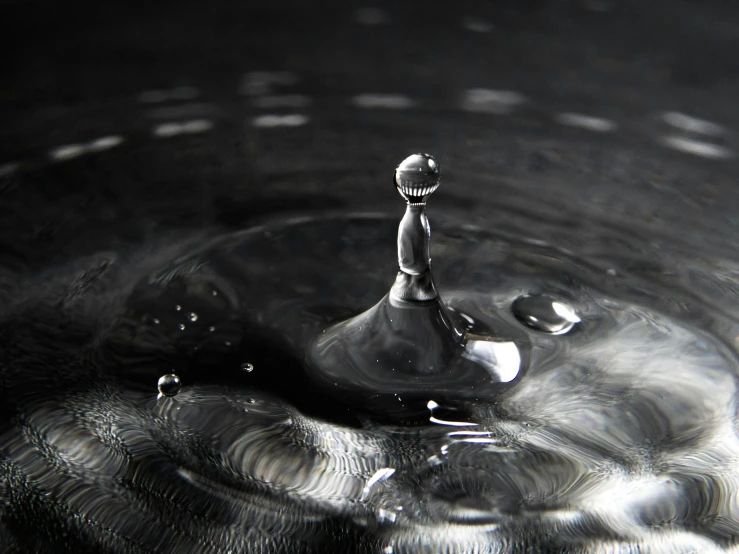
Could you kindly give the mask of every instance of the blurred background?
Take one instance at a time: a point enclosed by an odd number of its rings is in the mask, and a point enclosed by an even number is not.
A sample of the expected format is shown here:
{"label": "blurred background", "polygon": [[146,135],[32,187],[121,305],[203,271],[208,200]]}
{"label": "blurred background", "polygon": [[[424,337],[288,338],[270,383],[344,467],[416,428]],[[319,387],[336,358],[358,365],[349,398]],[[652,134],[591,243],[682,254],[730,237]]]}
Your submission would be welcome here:
{"label": "blurred background", "polygon": [[739,189],[735,186],[739,87],[739,5],[725,0],[500,0],[492,2],[220,2],[161,2],[137,7],[91,3],[5,2],[2,7],[7,43],[1,92],[0,175],[2,182],[0,237],[5,253],[21,251],[26,262],[41,263],[148,237],[166,230],[187,231],[210,226],[243,227],[254,215],[309,208],[372,210],[397,201],[392,194],[379,194],[396,164],[412,151],[429,151],[441,162],[446,178],[433,202],[475,211],[516,203],[536,212],[551,200],[575,208],[584,226],[591,217],[632,225],[700,245],[705,239],[723,249],[734,247]]}

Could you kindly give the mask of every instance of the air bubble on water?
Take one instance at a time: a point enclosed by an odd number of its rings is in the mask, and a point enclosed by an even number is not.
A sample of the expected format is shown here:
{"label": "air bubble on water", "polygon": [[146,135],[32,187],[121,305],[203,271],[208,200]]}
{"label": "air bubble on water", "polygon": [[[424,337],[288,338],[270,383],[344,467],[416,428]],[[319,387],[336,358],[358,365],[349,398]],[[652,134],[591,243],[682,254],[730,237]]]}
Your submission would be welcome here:
{"label": "air bubble on water", "polygon": [[177,311],[181,311],[182,309],[183,308],[179,305],[175,305],[175,310]]}
{"label": "air bubble on water", "polygon": [[155,325],[159,325],[160,324],[160,320],[157,318],[155,318],[152,320]]}
{"label": "air bubble on water", "polygon": [[198,316],[196,313],[192,312],[188,315],[188,319],[193,322],[197,321],[198,320]]}
{"label": "air bubble on water", "polygon": [[253,404],[255,403],[255,399],[253,398],[249,398],[245,401],[249,404]]}
{"label": "air bubble on water", "polygon": [[245,362],[241,364],[241,367],[242,371],[248,372],[252,372],[254,370],[254,366],[251,363]]}
{"label": "air bubble on water", "polygon": [[179,377],[176,374],[172,373],[170,374],[166,374],[159,378],[157,385],[160,395],[170,397],[177,395],[181,388],[181,382]]}
{"label": "air bubble on water", "polygon": [[213,332],[217,329],[216,328],[215,326],[210,326],[208,330],[210,331],[208,332]]}
{"label": "air bubble on water", "polygon": [[557,298],[544,294],[523,295],[514,301],[512,308],[514,316],[523,324],[538,331],[556,335],[564,334],[570,331],[576,323],[581,321],[572,307]]}
{"label": "air bubble on water", "polygon": [[186,328],[185,324],[179,324],[179,326],[178,326],[181,331],[184,331]]}

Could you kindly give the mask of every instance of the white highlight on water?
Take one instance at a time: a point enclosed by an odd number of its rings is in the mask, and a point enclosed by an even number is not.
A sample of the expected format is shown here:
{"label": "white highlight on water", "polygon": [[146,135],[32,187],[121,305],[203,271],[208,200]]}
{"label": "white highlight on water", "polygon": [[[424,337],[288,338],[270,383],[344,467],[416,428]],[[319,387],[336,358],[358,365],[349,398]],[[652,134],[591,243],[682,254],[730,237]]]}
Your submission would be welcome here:
{"label": "white highlight on water", "polygon": [[461,422],[452,421],[444,420],[439,419],[433,416],[433,411],[440,406],[433,400],[429,400],[427,403],[427,407],[432,413],[432,414],[429,418],[429,422],[445,425],[459,427],[477,426],[477,423]]}
{"label": "white highlight on water", "polygon": [[714,144],[679,136],[672,135],[663,137],[662,141],[668,147],[683,152],[699,156],[710,159],[726,159],[732,157],[733,153],[727,148]]}
{"label": "white highlight on water", "polygon": [[351,101],[356,107],[370,109],[380,108],[385,109],[406,109],[415,106],[415,101],[406,96],[397,94],[373,93],[365,93],[354,96]]}
{"label": "white highlight on water", "polygon": [[308,116],[301,114],[289,114],[285,115],[273,114],[266,114],[255,117],[252,122],[252,126],[259,128],[292,127],[296,127],[304,125],[309,122]]}
{"label": "white highlight on water", "polygon": [[362,499],[365,499],[369,492],[372,486],[378,482],[387,479],[395,473],[395,468],[386,467],[378,470],[372,475],[365,486],[363,490]]}
{"label": "white highlight on water", "polygon": [[575,113],[566,112],[555,115],[555,121],[563,125],[577,127],[596,132],[609,132],[615,130],[618,126],[616,122],[608,119]]}
{"label": "white highlight on water", "polygon": [[672,126],[685,131],[712,136],[719,136],[725,134],[725,128],[719,124],[706,120],[698,118],[682,113],[681,112],[665,112],[662,116],[663,121]]}
{"label": "white highlight on water", "polygon": [[170,122],[157,125],[153,128],[153,135],[160,138],[167,138],[182,134],[195,134],[210,131],[214,126],[213,121],[206,119],[198,119],[182,122]]}
{"label": "white highlight on water", "polygon": [[193,120],[182,123],[182,129],[184,133],[194,134],[195,133],[200,133],[208,131],[213,128],[213,122],[209,120],[205,119],[196,119],[198,120]]}
{"label": "white highlight on water", "polygon": [[438,424],[443,425],[458,427],[473,427],[479,425],[476,423],[466,422],[443,420],[439,419],[433,416],[430,416],[429,419],[430,422]]}
{"label": "white highlight on water", "polygon": [[79,143],[60,146],[53,149],[49,152],[50,158],[55,161],[66,161],[80,156],[84,154],[104,151],[118,146],[124,142],[124,138],[119,135],[109,135],[94,140],[88,143]]}
{"label": "white highlight on water", "polygon": [[483,19],[479,17],[475,16],[465,16],[462,21],[462,26],[466,29],[473,32],[480,33],[489,33],[494,29],[494,25]]}
{"label": "white highlight on water", "polygon": [[508,114],[512,112],[514,108],[526,102],[526,97],[518,92],[507,90],[498,90],[479,88],[466,90],[462,102],[462,109],[472,112],[478,112],[496,114]]}
{"label": "white highlight on water", "polygon": [[385,12],[375,7],[362,7],[355,11],[354,17],[357,22],[364,25],[375,25],[387,23],[389,18]]}
{"label": "white highlight on water", "polygon": [[85,153],[87,150],[86,146],[82,144],[69,144],[71,145],[66,145],[55,148],[50,151],[50,157],[56,161],[65,161],[79,156]]}
{"label": "white highlight on water", "polygon": [[463,356],[468,359],[479,364],[483,367],[500,382],[509,382],[515,379],[520,371],[521,363],[520,353],[518,347],[512,342],[498,342],[482,339],[480,340],[468,340]]}
{"label": "white highlight on water", "polygon": [[99,138],[93,141],[88,144],[88,151],[97,152],[107,150],[116,147],[123,143],[123,137],[116,135],[112,135]]}
{"label": "white highlight on water", "polygon": [[578,323],[582,320],[580,318],[571,307],[565,304],[556,301],[552,303],[552,307],[555,313],[567,321],[574,323]]}

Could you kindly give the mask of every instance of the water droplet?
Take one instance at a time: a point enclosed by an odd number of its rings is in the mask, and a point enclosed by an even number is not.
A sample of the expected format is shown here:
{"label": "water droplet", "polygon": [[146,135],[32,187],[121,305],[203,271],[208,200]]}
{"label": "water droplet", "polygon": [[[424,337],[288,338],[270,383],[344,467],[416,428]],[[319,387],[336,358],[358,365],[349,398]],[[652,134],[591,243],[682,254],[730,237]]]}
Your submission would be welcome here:
{"label": "water droplet", "polygon": [[425,203],[427,198],[439,187],[441,175],[439,166],[433,157],[427,154],[414,154],[405,159],[396,169],[394,176],[396,188],[405,199],[412,203]]}
{"label": "water droplet", "polygon": [[575,312],[569,305],[554,297],[544,294],[523,295],[514,301],[512,308],[514,316],[523,324],[535,330],[555,335],[564,334],[571,330],[576,323],[581,321]]}
{"label": "water droplet", "polygon": [[178,326],[181,331],[184,331],[186,328],[185,324],[179,324],[179,326]]}
{"label": "water droplet", "polygon": [[208,332],[213,332],[217,329],[216,328],[215,326],[210,326],[208,330],[210,331]]}
{"label": "water droplet", "polygon": [[246,362],[241,364],[241,369],[246,372],[251,372],[254,370],[254,366],[250,363]]}
{"label": "water droplet", "polygon": [[249,404],[253,404],[255,403],[255,399],[251,398],[249,398],[245,401]]}
{"label": "water droplet", "polygon": [[193,322],[197,321],[198,319],[198,315],[195,313],[193,312],[188,315],[188,319]]}
{"label": "water droplet", "polygon": [[155,318],[152,320],[155,325],[159,325],[160,324],[160,320],[157,318]]}
{"label": "water droplet", "polygon": [[180,305],[176,305],[175,308],[176,311],[181,311],[182,307]]}
{"label": "water droplet", "polygon": [[161,395],[170,397],[178,394],[181,389],[181,383],[180,379],[177,375],[172,373],[163,375],[158,381],[158,389]]}
{"label": "water droplet", "polygon": [[214,290],[212,292],[212,296],[218,296],[218,291]]}

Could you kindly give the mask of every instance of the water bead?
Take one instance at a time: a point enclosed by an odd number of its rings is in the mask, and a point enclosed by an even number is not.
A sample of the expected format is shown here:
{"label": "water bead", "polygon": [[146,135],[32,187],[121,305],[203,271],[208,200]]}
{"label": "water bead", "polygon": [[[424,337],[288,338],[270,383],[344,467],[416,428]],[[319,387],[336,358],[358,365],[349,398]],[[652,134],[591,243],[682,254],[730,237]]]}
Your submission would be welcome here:
{"label": "water bead", "polygon": [[172,373],[163,375],[158,381],[158,389],[161,395],[169,397],[175,396],[181,391],[181,382],[179,377],[176,374]]}
{"label": "water bead", "polygon": [[418,153],[409,156],[399,164],[394,173],[394,183],[400,194],[410,203],[425,203],[428,197],[439,188],[441,176],[439,165],[431,155]]}
{"label": "water bead", "polygon": [[516,299],[511,307],[514,315],[520,322],[528,327],[538,331],[554,335],[560,335],[569,332],[580,320],[573,308],[561,300],[546,294],[523,295]]}

